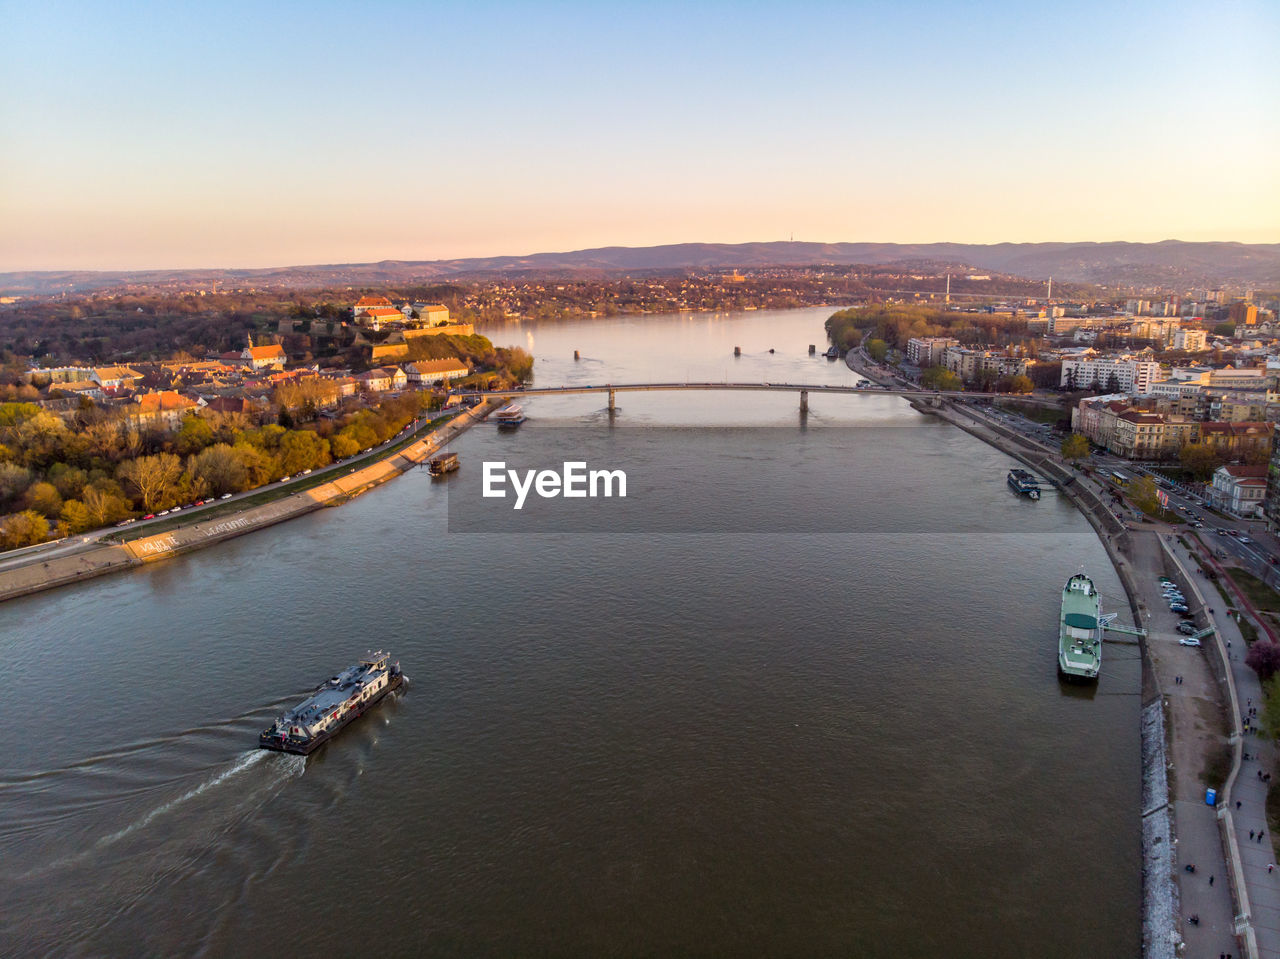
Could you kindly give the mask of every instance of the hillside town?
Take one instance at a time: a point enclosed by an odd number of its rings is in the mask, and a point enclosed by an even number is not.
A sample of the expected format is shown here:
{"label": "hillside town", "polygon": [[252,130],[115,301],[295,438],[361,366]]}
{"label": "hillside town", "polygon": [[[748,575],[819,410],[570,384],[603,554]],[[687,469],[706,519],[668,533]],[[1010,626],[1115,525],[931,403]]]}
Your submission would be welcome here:
{"label": "hillside town", "polygon": [[349,458],[397,435],[426,412],[460,405],[454,386],[513,387],[530,376],[533,361],[523,350],[496,348],[468,324],[451,323],[447,307],[413,302],[396,309],[384,296],[366,296],[356,302],[344,323],[363,350],[356,366],[326,369],[285,349],[286,333],[247,338],[242,348],[198,357],[186,355],[159,361],[12,367],[0,389],[0,548],[15,548],[160,513],[269,484]]}

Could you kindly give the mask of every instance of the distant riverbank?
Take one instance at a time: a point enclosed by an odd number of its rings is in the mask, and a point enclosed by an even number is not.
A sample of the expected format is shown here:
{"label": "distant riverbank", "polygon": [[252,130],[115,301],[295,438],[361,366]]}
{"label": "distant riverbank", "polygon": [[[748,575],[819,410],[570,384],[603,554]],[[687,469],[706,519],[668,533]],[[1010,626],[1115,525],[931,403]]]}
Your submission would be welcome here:
{"label": "distant riverbank", "polygon": [[494,397],[461,414],[405,448],[307,490],[287,494],[247,509],[202,519],[197,512],[188,522],[119,543],[104,542],[79,552],[60,555],[46,560],[34,553],[28,562],[0,571],[0,602],[190,552],[300,516],[326,506],[337,506],[422,464],[443,445],[497,409],[503,401]]}

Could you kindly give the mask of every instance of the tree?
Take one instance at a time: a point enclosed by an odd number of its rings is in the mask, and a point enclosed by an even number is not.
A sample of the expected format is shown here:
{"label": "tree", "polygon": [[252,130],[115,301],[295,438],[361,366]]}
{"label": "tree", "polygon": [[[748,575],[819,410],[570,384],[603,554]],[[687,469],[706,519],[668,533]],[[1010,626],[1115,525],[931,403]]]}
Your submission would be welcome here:
{"label": "tree", "polygon": [[1142,476],[1133,481],[1129,489],[1129,495],[1134,504],[1145,513],[1149,515],[1154,515],[1161,509],[1157,495],[1157,488],[1153,479],[1148,476]]}
{"label": "tree", "polygon": [[956,391],[962,389],[962,383],[958,375],[942,366],[929,366],[921,374],[921,385],[928,389]]}
{"label": "tree", "polygon": [[1073,432],[1064,438],[1061,445],[1061,454],[1064,459],[1072,461],[1078,461],[1090,455],[1090,446],[1086,437],[1078,433]]}
{"label": "tree", "polygon": [[33,510],[25,510],[0,519],[0,549],[15,549],[42,542],[48,537],[49,523],[45,517]]}
{"label": "tree", "polygon": [[229,444],[218,443],[203,450],[188,460],[188,473],[196,479],[205,483],[212,494],[219,495],[226,493],[240,492],[248,487],[249,472],[243,459]]}
{"label": "tree", "polygon": [[131,513],[130,505],[113,482],[85,486],[81,497],[94,527],[104,526],[127,517]]}
{"label": "tree", "polygon": [[866,342],[866,350],[871,359],[877,363],[883,363],[887,355],[888,345],[883,339],[874,338]]}
{"label": "tree", "polygon": [[93,527],[94,523],[85,504],[78,500],[73,499],[63,502],[61,513],[60,531],[65,535],[72,535],[83,532]]}
{"label": "tree", "polygon": [[187,415],[183,420],[180,428],[173,439],[177,453],[186,456],[197,453],[211,444],[214,439],[213,428],[202,418],[195,415]]}
{"label": "tree", "polygon": [[1114,371],[1108,375],[1106,391],[1111,394],[1119,393],[1122,390],[1118,376]]}
{"label": "tree", "polygon": [[1012,379],[1010,385],[1011,392],[1019,394],[1023,394],[1032,393],[1034,386],[1031,379],[1024,375],[1015,375]]}
{"label": "tree", "polygon": [[354,438],[344,431],[332,437],[330,441],[332,456],[337,459],[344,459],[358,452],[362,448]]}
{"label": "tree", "polygon": [[283,438],[281,445],[281,468],[288,474],[295,474],[307,469],[313,469],[327,464],[330,460],[330,445],[328,441],[319,437],[316,433],[308,430],[292,431]]}
{"label": "tree", "polygon": [[175,454],[162,453],[151,456],[142,456],[122,464],[116,472],[119,478],[135,490],[144,508],[150,513],[175,496],[177,484],[183,473],[181,462]]}
{"label": "tree", "polygon": [[26,507],[40,513],[50,519],[57,518],[60,514],[62,507],[62,499],[56,487],[51,483],[42,481],[34,484],[27,490],[24,498]]}
{"label": "tree", "polygon": [[1280,669],[1280,645],[1264,640],[1258,640],[1251,645],[1246,656],[1246,665],[1253,669],[1264,683],[1270,680]]}
{"label": "tree", "polygon": [[1181,447],[1179,454],[1179,460],[1182,467],[1193,475],[1195,479],[1204,481],[1209,478],[1212,474],[1222,463],[1222,459],[1217,451],[1211,447],[1202,443],[1190,443]]}

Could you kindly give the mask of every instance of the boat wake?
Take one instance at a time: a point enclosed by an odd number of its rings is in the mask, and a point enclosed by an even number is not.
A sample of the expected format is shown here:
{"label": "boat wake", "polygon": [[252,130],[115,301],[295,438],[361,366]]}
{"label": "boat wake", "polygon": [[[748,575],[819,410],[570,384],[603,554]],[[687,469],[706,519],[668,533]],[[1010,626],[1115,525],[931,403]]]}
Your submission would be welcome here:
{"label": "boat wake", "polygon": [[215,772],[202,782],[178,796],[161,803],[125,827],[100,838],[78,852],[53,860],[17,877],[16,881],[35,878],[88,861],[99,856],[110,847],[144,830],[156,820],[175,812],[270,759],[271,775],[240,790],[235,806],[243,806],[246,795],[259,796],[264,792],[274,792],[289,779],[302,775],[305,770],[306,758],[301,756],[274,754],[255,749],[242,754],[228,767]]}

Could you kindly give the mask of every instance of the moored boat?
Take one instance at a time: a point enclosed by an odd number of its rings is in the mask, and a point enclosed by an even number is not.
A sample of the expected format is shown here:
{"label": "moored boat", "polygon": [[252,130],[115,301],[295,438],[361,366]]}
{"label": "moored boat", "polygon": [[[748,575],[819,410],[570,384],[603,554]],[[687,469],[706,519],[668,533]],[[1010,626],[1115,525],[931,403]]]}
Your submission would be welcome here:
{"label": "moored boat", "polygon": [[1100,598],[1091,579],[1081,572],[1070,577],[1063,590],[1060,618],[1058,668],[1060,677],[1073,681],[1094,682],[1097,678],[1101,667],[1103,626],[1101,618]]}
{"label": "moored boat", "polygon": [[404,683],[399,663],[390,664],[388,652],[377,652],[326,681],[309,698],[285,713],[270,727],[260,734],[259,747],[272,750],[307,755],[332,738],[343,728]]}
{"label": "moored boat", "polygon": [[526,419],[521,406],[515,404],[511,404],[497,411],[494,415],[494,419],[498,426],[512,428],[520,425]]}
{"label": "moored boat", "polygon": [[1040,489],[1034,476],[1026,470],[1016,468],[1010,470],[1007,479],[1008,486],[1016,492],[1033,500],[1038,500],[1040,496]]}
{"label": "moored boat", "polygon": [[428,471],[434,477],[442,476],[457,470],[459,466],[458,454],[453,452],[440,453],[428,462]]}

